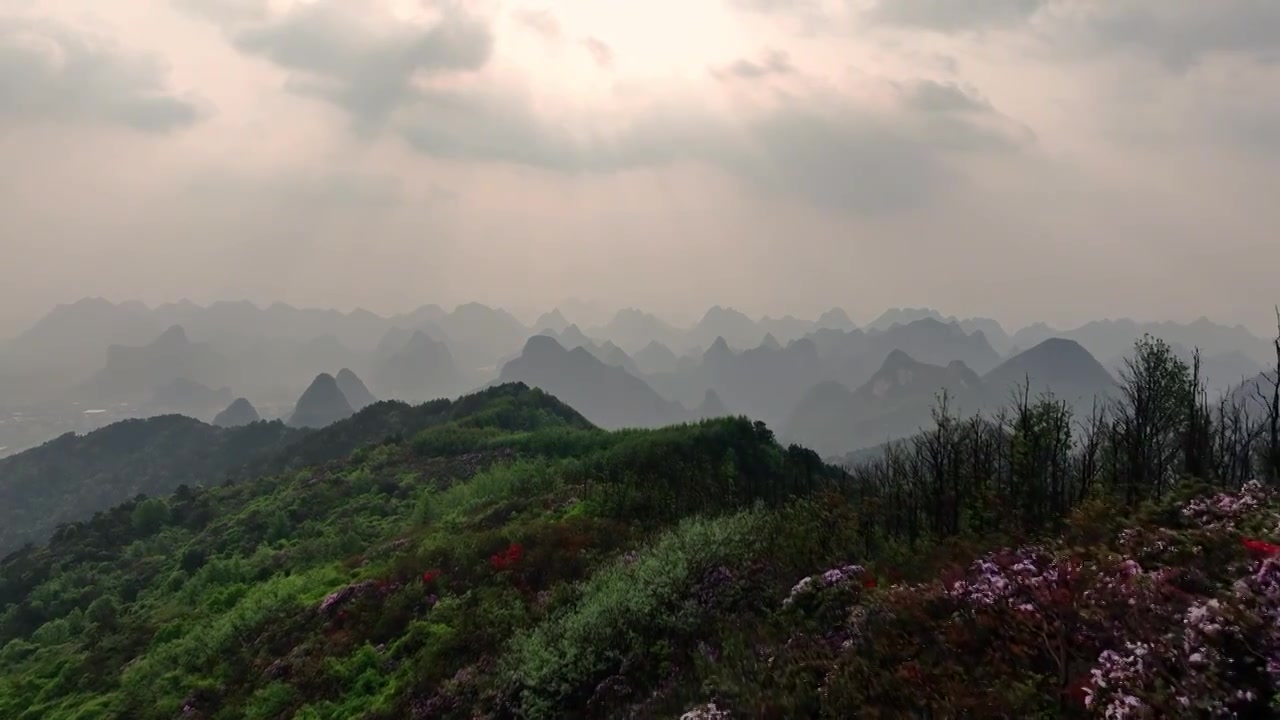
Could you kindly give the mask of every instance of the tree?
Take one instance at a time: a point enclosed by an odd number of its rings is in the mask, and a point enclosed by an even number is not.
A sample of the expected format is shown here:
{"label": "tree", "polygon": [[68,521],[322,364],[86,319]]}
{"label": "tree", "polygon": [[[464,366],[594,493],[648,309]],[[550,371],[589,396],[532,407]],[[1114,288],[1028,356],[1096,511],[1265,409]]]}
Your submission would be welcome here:
{"label": "tree", "polygon": [[135,532],[142,536],[147,536],[157,531],[168,523],[170,515],[169,505],[159,498],[148,498],[138,503],[131,515],[131,522]]}

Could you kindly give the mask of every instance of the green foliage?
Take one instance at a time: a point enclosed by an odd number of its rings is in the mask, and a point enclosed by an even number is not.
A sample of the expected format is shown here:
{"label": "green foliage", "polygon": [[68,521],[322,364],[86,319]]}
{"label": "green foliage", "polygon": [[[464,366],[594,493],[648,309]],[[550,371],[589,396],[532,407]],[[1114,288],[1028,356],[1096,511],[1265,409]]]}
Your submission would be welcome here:
{"label": "green foliage", "polygon": [[[943,604],[902,600],[873,653],[847,665],[819,631],[850,616],[849,602],[879,603],[891,591],[841,587],[789,606],[783,601],[801,578],[856,562],[884,584],[923,581],[1013,538],[1062,532],[1065,541],[1090,548],[1130,524],[1178,521],[1158,495],[1182,497],[1175,485],[1157,492],[1154,473],[1129,504],[1107,468],[1164,456],[1177,468],[1192,436],[1154,415],[1137,438],[1139,454],[1112,457],[1066,428],[1072,418],[1053,399],[1025,400],[1000,422],[961,422],[940,411],[938,429],[888,450],[884,459],[845,473],[800,447],[781,447],[766,426],[743,419],[721,419],[655,430],[601,431],[547,394],[508,384],[452,402],[374,404],[344,423],[303,435],[256,459],[238,484],[180,482],[169,497],[136,498],[62,530],[48,546],[23,548],[0,562],[0,717],[171,719],[187,709],[203,718],[389,719],[407,717],[673,717],[714,694],[743,717],[890,716],[892,707],[935,707],[937,717],[1035,717],[1058,708],[1057,682],[1043,653],[1028,667],[992,627],[950,638]],[[1228,563],[1231,546],[1178,541],[1163,547],[1207,567]],[[1151,360],[1155,375],[1177,377],[1177,368]],[[911,674],[927,666],[928,684]]]}

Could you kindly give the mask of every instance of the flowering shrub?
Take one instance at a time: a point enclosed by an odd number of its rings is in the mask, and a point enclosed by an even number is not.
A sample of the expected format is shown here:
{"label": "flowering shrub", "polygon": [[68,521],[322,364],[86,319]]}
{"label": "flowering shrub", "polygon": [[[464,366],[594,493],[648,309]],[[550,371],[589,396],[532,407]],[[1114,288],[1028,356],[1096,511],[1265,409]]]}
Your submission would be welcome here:
{"label": "flowering shrub", "polygon": [[521,545],[517,543],[512,543],[504,551],[493,554],[490,558],[490,564],[494,571],[498,572],[502,572],[510,569],[519,562],[523,555],[523,549]]}
{"label": "flowering shrub", "polygon": [[[843,638],[820,681],[815,694],[825,716],[845,716],[910,709],[938,716],[1017,716],[1078,714],[1107,718],[1201,717],[1271,717],[1280,709],[1271,705],[1280,687],[1280,545],[1276,537],[1241,535],[1242,528],[1277,528],[1280,514],[1270,490],[1252,483],[1239,491],[1195,499],[1175,509],[1175,527],[1138,526],[1126,529],[1108,546],[1076,549],[1050,543],[995,551],[946,578],[915,586],[895,585],[871,597],[835,595],[845,600],[843,614],[820,613],[831,626],[805,631],[816,641],[828,636]],[[857,565],[801,579],[784,600],[784,607],[806,606],[827,588],[855,586],[866,574]],[[777,653],[780,662],[810,662],[788,654],[789,648],[802,646],[793,635]]]}
{"label": "flowering shrub", "polygon": [[852,564],[830,569],[819,575],[813,575],[804,577],[794,585],[787,597],[783,602],[784,607],[790,607],[803,597],[825,588],[839,588],[855,586],[868,587],[874,587],[874,580],[867,575],[864,567]]}

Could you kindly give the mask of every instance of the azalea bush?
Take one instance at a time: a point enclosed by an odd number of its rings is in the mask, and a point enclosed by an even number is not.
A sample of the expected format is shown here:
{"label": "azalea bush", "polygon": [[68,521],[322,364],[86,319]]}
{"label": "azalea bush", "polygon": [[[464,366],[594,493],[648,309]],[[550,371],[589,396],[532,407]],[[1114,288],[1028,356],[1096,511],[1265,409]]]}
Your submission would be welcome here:
{"label": "azalea bush", "polygon": [[891,717],[906,707],[936,717],[1098,716],[1108,718],[1207,717],[1269,717],[1280,708],[1280,512],[1274,494],[1256,483],[1237,491],[1200,496],[1160,513],[1168,522],[1127,527],[1105,543],[1081,549],[1057,541],[994,551],[927,582],[875,586],[874,575],[861,565],[846,565],[800,579],[780,601],[779,617],[788,618],[789,635],[761,653],[774,675],[784,676],[804,668],[813,685],[792,688],[787,704],[829,717]]}

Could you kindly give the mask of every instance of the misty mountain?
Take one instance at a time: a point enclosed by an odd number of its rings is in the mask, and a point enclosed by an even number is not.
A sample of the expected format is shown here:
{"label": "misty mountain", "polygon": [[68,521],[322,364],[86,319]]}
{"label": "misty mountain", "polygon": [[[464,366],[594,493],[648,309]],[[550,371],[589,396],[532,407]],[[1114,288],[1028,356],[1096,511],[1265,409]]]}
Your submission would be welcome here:
{"label": "misty mountain", "polygon": [[814,322],[803,320],[787,315],[780,318],[764,317],[757,323],[758,330],[765,333],[765,338],[772,339],[772,343],[778,345],[801,338],[815,329]]}
{"label": "misty mountain", "polygon": [[1095,398],[1104,399],[1111,397],[1116,387],[1116,381],[1103,365],[1076,341],[1059,338],[1051,338],[1007,360],[982,378],[989,394],[989,401],[994,406],[1002,405],[1019,386],[1027,382],[1033,398],[1051,390],[1057,399],[1066,401],[1079,412],[1085,412],[1092,407]]}
{"label": "misty mountain", "polygon": [[45,366],[55,364],[58,370],[78,376],[75,380],[82,380],[100,366],[102,354],[110,345],[140,346],[150,342],[165,329],[151,314],[148,308],[140,303],[124,303],[117,305],[101,298],[85,298],[74,303],[57,306],[27,330],[4,345],[11,362],[20,367],[29,367],[34,363]]}
{"label": "misty mountain", "polygon": [[552,330],[558,333],[563,331],[571,324],[562,313],[558,307],[548,312],[542,314],[534,323],[533,329],[537,331],[546,330]]}
{"label": "misty mountain", "polygon": [[651,342],[657,342],[673,349],[685,350],[688,342],[685,332],[674,327],[652,314],[633,308],[626,308],[618,311],[607,325],[592,329],[591,334],[596,337],[610,340],[628,352],[636,352]]}
{"label": "misty mountain", "polygon": [[748,348],[757,346],[765,333],[753,320],[736,309],[723,307],[717,305],[709,309],[702,318],[689,332],[690,342],[705,346],[714,342],[718,337],[723,339],[733,348]]}
{"label": "misty mountain", "polygon": [[323,372],[317,377],[298,400],[294,410],[287,423],[292,428],[321,428],[349,417],[354,414],[352,407],[338,386],[335,377]]}
{"label": "misty mountain", "polygon": [[605,428],[640,427],[655,427],[684,420],[688,413],[679,405],[664,399],[643,380],[621,368],[604,363],[582,346],[569,351],[550,336],[537,335],[529,338],[520,356],[504,365],[498,383],[521,382],[531,387],[538,387],[578,410],[591,422]]}
{"label": "misty mountain", "polygon": [[229,388],[212,389],[198,382],[185,378],[178,378],[156,388],[144,406],[145,412],[150,415],[179,414],[203,420],[207,419],[231,402],[234,396]]}
{"label": "misty mountain", "polygon": [[370,392],[362,380],[351,370],[345,367],[338,372],[335,378],[336,383],[353,410],[357,412],[367,406],[377,402],[377,398]]}
{"label": "misty mountain", "polygon": [[166,330],[149,344],[137,347],[113,345],[108,349],[105,367],[76,389],[74,395],[96,403],[111,403],[143,400],[155,388],[182,378],[209,386],[218,387],[225,385],[231,372],[229,361],[207,344],[190,342],[183,328],[175,325]]}
{"label": "misty mountain", "polygon": [[810,336],[819,354],[830,367],[829,378],[837,380],[850,387],[857,387],[868,381],[894,351],[901,351],[923,363],[944,366],[958,360],[977,373],[989,372],[1001,359],[980,331],[969,335],[956,322],[946,322],[929,317],[904,324],[891,325],[887,330],[866,332],[857,329],[846,333],[824,330]]}
{"label": "misty mountain", "polygon": [[930,308],[889,308],[864,328],[868,331],[885,331],[895,325],[905,325],[928,319],[944,322],[944,318],[938,311]]}
{"label": "misty mountain", "polygon": [[985,399],[983,384],[978,375],[961,361],[953,361],[944,366],[918,362],[899,349],[890,353],[879,370],[863,385],[853,392],[839,382],[825,381],[813,387],[800,401],[783,427],[782,435],[792,441],[802,443],[825,456],[838,455],[913,434],[931,423],[931,413],[942,391],[949,393],[951,411],[966,414],[981,409]]}
{"label": "misty mountain", "polygon": [[823,329],[828,329],[844,331],[848,331],[856,328],[856,324],[853,322],[844,309],[840,308],[832,308],[819,316],[814,325],[814,330]]}
{"label": "misty mountain", "polygon": [[1225,326],[1202,317],[1190,323],[1164,322],[1139,322],[1129,319],[1092,321],[1072,330],[1055,330],[1041,322],[1014,333],[1013,342],[1020,347],[1029,347],[1049,337],[1059,337],[1077,341],[1097,358],[1115,358],[1125,356],[1132,352],[1134,342],[1147,333],[1172,345],[1179,345],[1188,350],[1199,348],[1205,357],[1237,351],[1264,366],[1274,357],[1270,341],[1259,338],[1242,326]]}
{"label": "misty mountain", "polygon": [[675,371],[679,363],[679,358],[670,348],[658,341],[654,340],[636,353],[633,358],[637,367],[643,374],[648,375]]}
{"label": "misty mountain", "polygon": [[776,341],[734,354],[722,339],[718,339],[704,358],[696,374],[701,384],[714,392],[736,411],[775,426],[783,422],[808,390],[825,378],[824,368],[813,341],[808,339],[795,340],[783,348]]}
{"label": "misty mountain", "polygon": [[639,378],[644,374],[633,359],[617,345],[611,341],[607,340],[602,343],[597,343],[583,333],[577,325],[571,325],[562,332],[558,333],[551,330],[545,330],[538,335],[554,338],[564,348],[570,350],[581,347],[606,364],[622,368]]}
{"label": "misty mountain", "polygon": [[520,348],[530,331],[508,312],[478,303],[469,303],[460,306],[437,322],[449,338],[451,355],[460,368],[470,370],[496,366],[501,359]]}
{"label": "misty mountain", "polygon": [[710,389],[706,391],[703,401],[691,412],[691,419],[697,421],[728,416],[732,414],[726,407],[716,392]]}
{"label": "misty mountain", "polygon": [[370,376],[373,388],[380,397],[398,399],[413,403],[449,396],[464,390],[469,381],[456,365],[450,347],[421,330],[410,335],[401,347],[393,349],[380,347],[380,352],[387,351],[385,355],[379,355],[375,360]]}
{"label": "misty mountain", "polygon": [[212,422],[214,426],[226,428],[237,427],[254,423],[261,419],[256,409],[246,398],[241,397],[235,400],[215,417]]}

